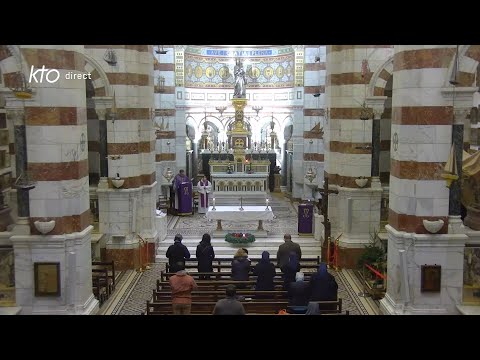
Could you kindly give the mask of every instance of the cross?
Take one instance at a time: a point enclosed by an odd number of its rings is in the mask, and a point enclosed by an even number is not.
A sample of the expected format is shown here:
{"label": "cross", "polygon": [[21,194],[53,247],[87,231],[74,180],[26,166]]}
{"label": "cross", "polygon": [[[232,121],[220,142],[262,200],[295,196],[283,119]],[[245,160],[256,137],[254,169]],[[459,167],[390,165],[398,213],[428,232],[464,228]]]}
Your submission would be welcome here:
{"label": "cross", "polygon": [[323,196],[322,197],[322,213],[324,216],[324,221],[321,223],[324,224],[325,232],[325,237],[324,242],[322,246],[322,261],[327,261],[327,256],[326,251],[328,243],[327,241],[330,241],[331,235],[331,225],[330,221],[328,217],[328,198],[331,193],[338,194],[338,190],[330,190],[328,184],[328,175],[324,182],[324,188],[316,188],[316,191],[320,192]]}

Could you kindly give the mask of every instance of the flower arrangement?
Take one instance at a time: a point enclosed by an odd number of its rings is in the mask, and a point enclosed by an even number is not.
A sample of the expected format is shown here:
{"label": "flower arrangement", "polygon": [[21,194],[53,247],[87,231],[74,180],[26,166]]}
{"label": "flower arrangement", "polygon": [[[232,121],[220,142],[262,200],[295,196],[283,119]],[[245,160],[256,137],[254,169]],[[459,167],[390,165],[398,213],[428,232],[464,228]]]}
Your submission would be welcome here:
{"label": "flower arrangement", "polygon": [[255,237],[253,234],[247,233],[227,233],[225,236],[225,240],[230,243],[235,243],[233,244],[242,243],[251,243],[255,241]]}

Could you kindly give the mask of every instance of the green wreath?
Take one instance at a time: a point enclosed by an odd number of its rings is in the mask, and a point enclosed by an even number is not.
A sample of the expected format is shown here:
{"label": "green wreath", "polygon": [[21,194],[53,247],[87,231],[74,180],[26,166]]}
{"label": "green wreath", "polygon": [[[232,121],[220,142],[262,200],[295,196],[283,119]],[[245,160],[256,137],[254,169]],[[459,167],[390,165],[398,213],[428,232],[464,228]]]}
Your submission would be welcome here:
{"label": "green wreath", "polygon": [[225,236],[225,240],[230,243],[235,243],[233,244],[242,243],[251,243],[255,241],[255,237],[253,234],[247,233],[227,233]]}

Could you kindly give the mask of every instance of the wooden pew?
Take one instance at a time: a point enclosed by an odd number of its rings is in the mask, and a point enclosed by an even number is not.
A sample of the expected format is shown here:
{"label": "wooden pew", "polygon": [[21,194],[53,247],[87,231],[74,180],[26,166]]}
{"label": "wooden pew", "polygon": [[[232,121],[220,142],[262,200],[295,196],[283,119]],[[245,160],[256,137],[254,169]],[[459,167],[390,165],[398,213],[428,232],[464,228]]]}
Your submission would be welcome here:
{"label": "wooden pew", "polygon": [[[246,299],[251,299],[258,302],[273,301],[281,301],[287,299],[287,291],[266,291],[244,290],[238,290],[236,293],[238,297],[242,297]],[[225,298],[225,291],[219,290],[215,291],[207,290],[192,291],[192,300],[198,302],[198,301],[205,302],[215,302],[221,299]],[[169,302],[172,300],[171,291],[167,290],[158,291],[153,289],[153,297],[152,295],[153,302]]]}
{"label": "wooden pew", "polygon": [[[237,291],[244,289],[251,289],[256,284],[256,280],[241,281],[225,280],[198,280],[196,282],[199,290],[213,290],[215,291],[220,290],[224,290],[227,285],[232,284],[237,285]],[[156,290],[159,291],[167,289],[170,289],[170,285],[168,281],[163,281],[157,280],[156,286]],[[283,290],[283,280],[274,280],[275,290]],[[238,288],[238,285],[243,285],[247,288]]]}
{"label": "wooden pew", "polygon": [[109,282],[108,280],[109,289],[108,293],[109,295],[114,291],[116,286],[115,279],[115,268],[114,261],[107,262],[97,261],[93,261],[92,264],[92,272],[94,272],[94,270],[106,270],[108,274]]}
{"label": "wooden pew", "polygon": [[[247,314],[271,314],[273,315],[282,309],[285,309],[288,305],[288,301],[283,301],[260,302],[254,301],[241,301]],[[146,315],[172,315],[172,306],[171,302],[155,302],[147,301],[147,308]],[[192,301],[191,314],[212,314],[216,303],[212,301],[208,302]]]}
{"label": "wooden pew", "polygon": [[[209,273],[188,272],[188,274],[192,276],[196,281],[202,281],[199,276],[208,276],[211,278],[208,280],[227,280],[234,281],[230,279],[232,274],[231,272],[207,272]],[[160,280],[164,282],[169,280],[170,277],[177,273],[172,273],[161,271],[161,275]],[[279,272],[278,271],[274,279],[277,280],[283,280],[283,273]],[[304,277],[306,281],[309,279],[312,273],[304,273]],[[256,280],[257,276],[253,275],[253,273],[250,273],[249,278],[251,280]]]}
{"label": "wooden pew", "polygon": [[[212,265],[214,269],[219,272],[223,269],[227,269],[231,267],[231,263],[234,257],[229,258],[223,257],[219,257],[212,260]],[[300,262],[302,269],[317,269],[320,262],[320,256],[315,257],[302,258]],[[185,269],[196,269],[198,261],[196,258],[185,259]],[[252,267],[256,265],[261,258],[250,258]],[[277,261],[276,258],[270,258],[270,261],[275,265],[278,270],[280,268],[276,265]],[[169,272],[169,265],[167,261],[166,266],[166,271]]]}
{"label": "wooden pew", "polygon": [[[212,264],[213,269],[217,272],[221,272],[223,268],[224,269],[231,269],[231,261],[234,259],[230,259],[230,264]],[[314,270],[318,269],[318,265],[314,264],[301,264],[301,271],[303,271],[306,269],[310,269]],[[197,269],[197,265],[195,264],[190,264],[186,263],[185,265],[185,269]],[[170,272],[170,267],[168,263],[166,263],[166,272]],[[252,267],[256,266],[255,265],[252,261],[251,267]],[[280,269],[279,267],[275,265],[276,269]]]}
{"label": "wooden pew", "polygon": [[95,297],[99,302],[100,307],[109,297],[110,293],[108,269],[92,269],[92,290]]}

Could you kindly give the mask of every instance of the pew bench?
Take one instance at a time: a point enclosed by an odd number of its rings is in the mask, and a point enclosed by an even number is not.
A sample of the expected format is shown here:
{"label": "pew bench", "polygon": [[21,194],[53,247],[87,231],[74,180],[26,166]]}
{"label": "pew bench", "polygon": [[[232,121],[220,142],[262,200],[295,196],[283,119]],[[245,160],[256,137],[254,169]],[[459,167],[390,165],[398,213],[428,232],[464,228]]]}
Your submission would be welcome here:
{"label": "pew bench", "polygon": [[[257,302],[274,301],[281,301],[287,299],[288,296],[287,291],[266,291],[244,290],[237,290],[237,296],[252,300]],[[192,301],[211,302],[211,301],[215,302],[221,299],[225,298],[225,291],[205,290],[206,291],[199,290],[201,291],[192,291]],[[152,295],[153,302],[167,302],[172,300],[171,291],[167,290],[158,291],[153,289],[153,297]]]}
{"label": "pew bench", "polygon": [[[288,305],[288,301],[274,301],[268,302],[246,301],[242,301],[246,314],[269,314],[273,315],[282,309],[285,309]],[[171,302],[155,302],[147,301],[147,308],[146,315],[172,315],[172,306]],[[192,301],[191,314],[202,314],[209,315],[213,313],[216,302],[210,301],[208,302]]]}

